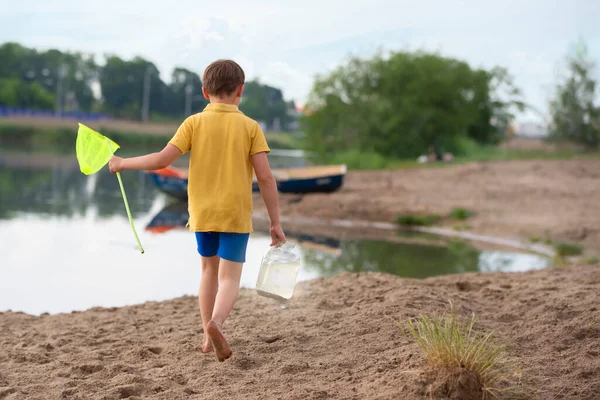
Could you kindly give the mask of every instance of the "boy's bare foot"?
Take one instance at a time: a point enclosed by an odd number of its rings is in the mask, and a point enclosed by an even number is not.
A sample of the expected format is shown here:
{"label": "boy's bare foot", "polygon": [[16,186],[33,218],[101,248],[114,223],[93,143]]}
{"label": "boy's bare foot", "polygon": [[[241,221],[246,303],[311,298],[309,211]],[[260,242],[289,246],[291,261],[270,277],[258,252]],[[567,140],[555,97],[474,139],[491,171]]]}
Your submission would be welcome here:
{"label": "boy's bare foot", "polygon": [[230,347],[222,333],[219,327],[215,321],[211,320],[208,324],[206,330],[216,354],[218,360],[222,362],[231,357],[232,351]]}
{"label": "boy's bare foot", "polygon": [[209,338],[208,339],[208,335],[205,335],[205,340],[204,338],[202,349],[202,353],[209,353],[213,351],[212,345]]}

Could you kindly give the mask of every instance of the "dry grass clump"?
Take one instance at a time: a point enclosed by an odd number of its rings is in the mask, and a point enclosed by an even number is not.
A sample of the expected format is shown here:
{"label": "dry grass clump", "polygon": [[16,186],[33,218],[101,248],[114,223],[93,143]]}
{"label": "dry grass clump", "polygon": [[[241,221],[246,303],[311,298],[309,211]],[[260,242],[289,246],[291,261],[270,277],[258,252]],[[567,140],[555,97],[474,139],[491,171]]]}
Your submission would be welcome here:
{"label": "dry grass clump", "polygon": [[522,387],[510,384],[514,377],[520,374],[516,367],[503,358],[506,347],[496,342],[493,337],[493,333],[481,333],[475,329],[476,321],[474,314],[469,320],[460,320],[454,310],[441,316],[428,316],[422,315],[398,325],[410,334],[422,352],[431,370],[436,376],[431,383],[429,394],[458,399],[478,399],[519,398]]}

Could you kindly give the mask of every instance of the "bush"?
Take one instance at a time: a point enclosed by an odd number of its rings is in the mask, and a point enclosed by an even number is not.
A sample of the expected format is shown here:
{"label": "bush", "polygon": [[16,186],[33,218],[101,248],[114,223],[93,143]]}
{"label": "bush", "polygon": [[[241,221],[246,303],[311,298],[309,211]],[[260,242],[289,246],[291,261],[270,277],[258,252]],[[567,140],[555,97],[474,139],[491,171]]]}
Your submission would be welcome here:
{"label": "bush", "polygon": [[557,256],[561,257],[565,257],[581,255],[583,252],[583,246],[577,244],[562,242],[555,244],[555,249]]}
{"label": "bush", "polygon": [[464,156],[468,156],[479,153],[483,147],[471,138],[458,136],[459,137],[451,137],[447,139],[442,140],[440,144],[440,149],[445,152],[450,152],[456,157]]}
{"label": "bush", "polygon": [[463,221],[468,219],[469,218],[473,215],[473,212],[465,208],[456,208],[451,211],[450,216],[450,217],[454,219]]}
{"label": "bush", "polygon": [[419,215],[411,214],[402,215],[398,216],[397,220],[398,224],[408,226],[429,226],[434,224],[440,221],[441,217],[435,214],[425,214]]}

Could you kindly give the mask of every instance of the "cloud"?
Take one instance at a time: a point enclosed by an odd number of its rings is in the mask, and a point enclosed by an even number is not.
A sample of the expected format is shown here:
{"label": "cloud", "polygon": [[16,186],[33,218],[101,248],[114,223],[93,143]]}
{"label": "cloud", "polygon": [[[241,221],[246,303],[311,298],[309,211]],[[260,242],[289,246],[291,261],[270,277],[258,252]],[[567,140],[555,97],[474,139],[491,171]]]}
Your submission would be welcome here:
{"label": "cloud", "polygon": [[312,75],[294,68],[285,62],[281,61],[268,63],[264,70],[264,82],[279,88],[285,87],[286,89],[285,96],[297,99],[302,98],[307,94],[307,88],[311,88],[312,82]]}

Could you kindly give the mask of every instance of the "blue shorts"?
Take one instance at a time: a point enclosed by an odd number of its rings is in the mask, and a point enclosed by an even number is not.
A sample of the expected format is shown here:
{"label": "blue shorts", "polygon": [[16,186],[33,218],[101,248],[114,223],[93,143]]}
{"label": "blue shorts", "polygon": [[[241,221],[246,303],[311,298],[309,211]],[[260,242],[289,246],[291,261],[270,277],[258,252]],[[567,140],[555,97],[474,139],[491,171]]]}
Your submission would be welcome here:
{"label": "blue shorts", "polygon": [[218,255],[219,257],[229,261],[245,263],[246,250],[249,237],[249,233],[235,233],[213,232],[195,232],[197,243],[197,248],[200,255],[204,257],[213,257]]}

